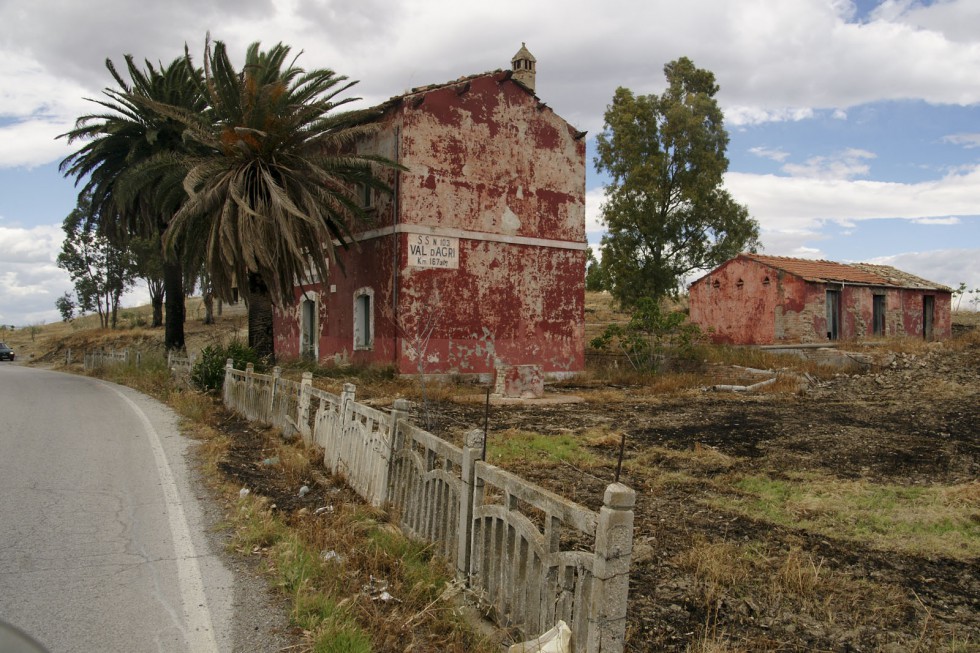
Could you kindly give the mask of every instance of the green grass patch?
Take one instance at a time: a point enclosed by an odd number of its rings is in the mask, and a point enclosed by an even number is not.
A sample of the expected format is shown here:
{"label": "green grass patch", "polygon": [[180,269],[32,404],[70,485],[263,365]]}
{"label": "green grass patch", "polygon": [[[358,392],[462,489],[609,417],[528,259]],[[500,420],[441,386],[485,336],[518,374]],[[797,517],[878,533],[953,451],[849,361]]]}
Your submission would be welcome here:
{"label": "green grass patch", "polygon": [[487,449],[487,458],[490,463],[505,466],[509,463],[529,462],[544,463],[558,463],[565,462],[580,467],[589,467],[599,463],[600,459],[588,449],[583,440],[590,436],[564,434],[551,435],[511,429],[501,433],[493,434],[488,438]]}
{"label": "green grass patch", "polygon": [[781,480],[759,475],[741,478],[733,484],[741,493],[737,496],[717,497],[710,502],[718,506],[777,524],[810,530],[832,536],[868,543],[878,548],[917,554],[938,554],[967,561],[980,555],[980,482],[949,486],[908,486],[875,484],[865,481],[846,481],[817,477],[803,477]]}

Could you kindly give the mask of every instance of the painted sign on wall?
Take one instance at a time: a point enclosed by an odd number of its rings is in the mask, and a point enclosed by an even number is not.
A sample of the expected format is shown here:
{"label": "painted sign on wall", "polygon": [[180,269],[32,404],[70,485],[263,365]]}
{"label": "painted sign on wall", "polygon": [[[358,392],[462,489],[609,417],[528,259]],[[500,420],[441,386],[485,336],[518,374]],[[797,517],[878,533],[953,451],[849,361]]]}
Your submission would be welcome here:
{"label": "painted sign on wall", "polygon": [[408,263],[410,267],[451,269],[459,269],[459,239],[455,237],[448,237],[432,235],[408,233],[408,244],[409,250]]}

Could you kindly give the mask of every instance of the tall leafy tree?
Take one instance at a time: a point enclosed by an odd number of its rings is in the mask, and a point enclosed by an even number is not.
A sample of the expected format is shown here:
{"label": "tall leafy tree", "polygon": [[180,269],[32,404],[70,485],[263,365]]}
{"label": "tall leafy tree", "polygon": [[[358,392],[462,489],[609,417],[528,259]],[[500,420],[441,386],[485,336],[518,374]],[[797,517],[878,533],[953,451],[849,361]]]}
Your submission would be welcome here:
{"label": "tall leafy tree", "polygon": [[608,232],[601,241],[601,261],[604,279],[613,295],[625,306],[635,306],[643,297],[658,298],[676,294],[684,277],[695,270],[713,267],[744,250],[758,248],[758,225],[745,206],[738,204],[721,185],[729,164],[726,154],[728,136],[723,124],[723,115],[714,96],[719,90],[712,72],[697,68],[689,58],[681,58],[664,66],[668,87],[661,95],[635,95],[628,89],[619,87],[606,111],[604,129],[597,139],[596,169],[610,177],[601,214]]}
{"label": "tall leafy tree", "polygon": [[166,280],[164,272],[166,264],[163,255],[160,233],[144,237],[136,237],[129,240],[129,247],[134,257],[138,277],[145,281],[150,298],[152,310],[152,328],[163,326],[163,307],[165,295]]}
{"label": "tall leafy tree", "polygon": [[[182,184],[185,173],[180,155],[189,153],[188,145],[182,138],[183,124],[153,110],[146,101],[159,102],[183,107],[188,111],[201,112],[205,107],[205,100],[200,91],[200,72],[188,66],[186,58],[179,58],[167,65],[146,63],[143,71],[131,56],[125,57],[128,82],[108,58],[105,64],[118,87],[104,89],[102,99],[93,100],[103,111],[79,117],[74,129],[62,135],[71,143],[82,142],[81,147],[61,162],[61,171],[82,186],[80,194],[91,198],[85,221],[95,225],[99,234],[122,246],[132,237],[159,239],[174,214],[187,197]],[[162,262],[162,278],[166,307],[165,344],[168,349],[182,349],[184,345],[184,322],[185,316],[181,246],[176,242],[169,255]]]}
{"label": "tall leafy tree", "polygon": [[369,120],[373,114],[362,111],[335,111],[356,98],[340,96],[356,84],[328,69],[303,70],[289,56],[290,48],[280,43],[264,52],[256,42],[248,48],[242,70],[235,69],[222,42],[208,40],[205,46],[203,92],[210,106],[205,114],[154,104],[155,109],[184,123],[186,137],[205,150],[204,155],[186,157],[189,170],[183,184],[190,197],[173,218],[166,232],[166,243],[184,242],[195,248],[195,256],[203,260],[216,297],[232,302],[234,287],[241,287],[248,305],[249,344],[262,356],[273,357],[272,306],[292,303],[294,283],[309,279],[312,271],[319,279],[327,279],[327,260],[335,258],[334,241],[347,245],[350,226],[367,216],[356,196],[357,187],[387,188],[375,174],[376,165],[392,165],[380,157],[356,154],[355,142],[375,130]]}
{"label": "tall leafy tree", "polygon": [[[91,214],[87,196],[81,196],[78,207],[64,219],[63,228],[66,236],[56,264],[66,270],[74,284],[78,308],[82,311],[94,310],[98,313],[102,328],[115,327],[117,323],[118,308],[122,294],[132,285],[136,277],[136,268],[132,254],[128,249],[116,245],[106,237],[95,232],[87,219]],[[64,316],[64,303],[57,303]]]}

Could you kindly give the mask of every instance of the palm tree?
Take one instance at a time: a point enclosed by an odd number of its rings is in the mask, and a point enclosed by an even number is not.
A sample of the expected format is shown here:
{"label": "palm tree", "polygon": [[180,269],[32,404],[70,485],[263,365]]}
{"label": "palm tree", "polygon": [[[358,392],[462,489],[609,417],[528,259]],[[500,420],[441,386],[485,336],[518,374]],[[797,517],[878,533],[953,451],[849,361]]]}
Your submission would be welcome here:
{"label": "palm tree", "polygon": [[[179,155],[189,153],[188,145],[182,140],[183,124],[151,110],[142,99],[184,107],[188,111],[203,111],[206,105],[200,91],[199,72],[188,66],[186,56],[176,59],[168,65],[155,67],[147,60],[144,73],[129,54],[125,59],[131,82],[126,82],[108,58],[105,64],[119,88],[104,88],[105,99],[91,100],[104,108],[104,112],[79,117],[73,130],[61,135],[71,143],[84,140],[84,145],[61,162],[60,169],[64,175],[74,177],[76,185],[83,184],[79,194],[91,197],[91,209],[85,221],[95,224],[98,233],[121,245],[132,238],[160,238],[170,219],[187,197],[181,182],[186,171]],[[184,348],[184,285],[180,247],[174,247],[163,263],[164,294],[166,305],[165,344],[167,350]]]}
{"label": "palm tree", "polygon": [[189,171],[183,183],[189,197],[171,221],[165,235],[166,243],[183,242],[195,248],[194,257],[203,260],[216,296],[230,302],[235,285],[241,285],[248,304],[249,343],[262,357],[273,357],[272,306],[292,303],[295,282],[327,278],[328,260],[336,261],[335,242],[346,248],[351,225],[365,218],[365,210],[355,196],[358,186],[387,190],[387,186],[374,174],[377,167],[396,165],[380,157],[355,153],[356,142],[377,129],[370,123],[375,112],[334,110],[359,98],[339,98],[356,83],[327,69],[303,70],[287,59],[291,48],[280,43],[266,52],[255,42],[248,48],[244,67],[239,71],[231,64],[224,43],[207,40],[205,49],[203,90],[209,107],[203,115],[180,107],[153,106],[156,110],[185,123],[185,137],[199,144],[207,153],[186,158]]}

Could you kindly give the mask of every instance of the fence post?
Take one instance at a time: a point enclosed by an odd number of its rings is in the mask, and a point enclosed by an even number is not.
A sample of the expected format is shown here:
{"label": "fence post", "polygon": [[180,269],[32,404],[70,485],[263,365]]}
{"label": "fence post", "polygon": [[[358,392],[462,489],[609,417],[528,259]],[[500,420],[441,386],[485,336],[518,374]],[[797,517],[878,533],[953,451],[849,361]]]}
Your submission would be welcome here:
{"label": "fence post", "polygon": [[347,407],[349,403],[355,401],[356,393],[356,385],[349,383],[344,383],[340,398],[340,427],[342,433],[347,428]]}
{"label": "fence post", "polygon": [[384,471],[385,477],[381,480],[379,496],[383,502],[390,500],[389,493],[389,485],[396,452],[402,448],[403,444],[399,426],[401,421],[407,419],[410,413],[411,403],[405,399],[396,399],[390,411],[390,426],[386,466]]}
{"label": "fence post", "polygon": [[473,429],[466,434],[463,448],[461,470],[462,486],[459,501],[459,521],[457,531],[457,562],[456,577],[458,581],[466,582],[469,576],[472,541],[472,523],[475,471],[475,463],[483,459],[484,432],[479,429]]}
{"label": "fence post", "polygon": [[[232,358],[227,358],[225,368],[225,376],[223,384],[223,396],[226,407],[231,407],[233,377],[232,372],[234,368],[234,363]],[[170,355],[168,352],[168,360]]]}
{"label": "fence post", "polygon": [[403,447],[403,440],[398,429],[398,423],[400,420],[407,419],[410,413],[411,406],[411,402],[405,399],[398,399],[394,401],[391,411],[391,424],[392,428],[390,442],[391,446],[390,451],[392,455]]}
{"label": "fence post", "polygon": [[[268,413],[271,423],[275,420],[274,414],[275,398],[277,393],[279,381],[281,377],[281,366],[274,366],[272,373],[272,378],[269,403],[268,408]],[[283,425],[276,425],[282,429]]]}
{"label": "fence post", "polygon": [[71,365],[71,349],[69,346],[66,350],[66,365]]}
{"label": "fence post", "polygon": [[607,486],[604,496],[604,506],[600,509],[596,534],[593,567],[594,583],[589,605],[588,639],[585,650],[589,653],[619,653],[623,651],[625,633],[630,562],[632,550],[635,496],[634,490],[620,483],[614,483]]}
{"label": "fence post", "polygon": [[302,375],[298,405],[297,424],[300,434],[304,441],[308,443],[312,442],[312,430],[310,426],[310,410],[312,383],[312,372],[304,372]]}

